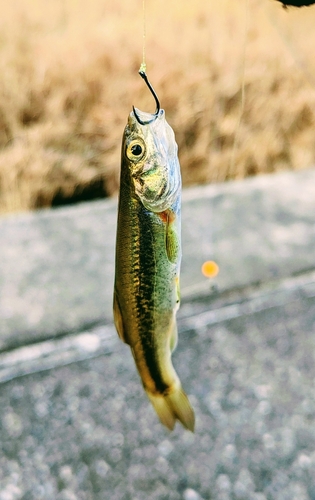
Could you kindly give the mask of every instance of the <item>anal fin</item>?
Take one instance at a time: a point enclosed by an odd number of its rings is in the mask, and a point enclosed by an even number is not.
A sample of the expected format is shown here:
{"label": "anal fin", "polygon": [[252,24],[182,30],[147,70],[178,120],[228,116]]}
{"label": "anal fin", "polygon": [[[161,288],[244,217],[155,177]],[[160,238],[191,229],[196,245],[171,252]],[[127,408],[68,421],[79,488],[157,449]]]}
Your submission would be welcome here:
{"label": "anal fin", "polygon": [[113,311],[114,319],[115,326],[118,334],[122,341],[126,343],[127,344],[129,344],[125,331],[123,323],[123,320],[119,303],[118,298],[116,291],[114,291]]}
{"label": "anal fin", "polygon": [[171,334],[170,343],[170,349],[172,353],[176,348],[178,340],[178,333],[176,321],[174,321],[174,326]]}

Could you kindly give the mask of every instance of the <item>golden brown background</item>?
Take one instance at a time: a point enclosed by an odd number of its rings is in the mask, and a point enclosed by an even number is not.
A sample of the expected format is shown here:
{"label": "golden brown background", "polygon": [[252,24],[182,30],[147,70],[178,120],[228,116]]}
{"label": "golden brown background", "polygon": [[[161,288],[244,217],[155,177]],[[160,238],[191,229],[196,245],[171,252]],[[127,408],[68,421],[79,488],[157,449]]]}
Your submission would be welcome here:
{"label": "golden brown background", "polygon": [[[118,1],[114,0],[13,0],[1,6],[0,38],[0,212],[21,211],[81,199],[115,194],[118,188],[121,138],[128,114],[133,104],[146,111],[154,111],[154,102],[137,72],[142,59],[143,22],[141,0]],[[184,185],[220,181],[284,169],[299,169],[313,165],[315,157],[314,123],[315,119],[315,7],[285,10],[275,0],[146,0],[146,38],[147,72],[177,137]],[[246,100],[242,101],[242,84]]]}

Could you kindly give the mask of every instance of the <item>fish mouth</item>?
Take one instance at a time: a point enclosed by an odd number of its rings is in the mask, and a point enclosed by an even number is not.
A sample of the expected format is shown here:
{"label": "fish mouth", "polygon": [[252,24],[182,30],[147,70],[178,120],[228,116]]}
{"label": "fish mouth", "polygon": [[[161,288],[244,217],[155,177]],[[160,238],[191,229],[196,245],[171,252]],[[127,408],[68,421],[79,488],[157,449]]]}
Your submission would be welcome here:
{"label": "fish mouth", "polygon": [[151,123],[155,121],[161,113],[162,110],[158,109],[156,113],[153,113],[155,114],[145,112],[138,109],[133,106],[133,113],[137,121],[140,125],[146,125]]}

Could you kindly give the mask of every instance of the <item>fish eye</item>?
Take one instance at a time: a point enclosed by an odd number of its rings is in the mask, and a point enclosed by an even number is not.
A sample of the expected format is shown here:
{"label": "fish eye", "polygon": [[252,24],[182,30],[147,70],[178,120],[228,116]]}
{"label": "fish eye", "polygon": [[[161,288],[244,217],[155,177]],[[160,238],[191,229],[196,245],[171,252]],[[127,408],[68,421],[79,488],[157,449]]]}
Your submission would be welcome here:
{"label": "fish eye", "polygon": [[145,145],[142,141],[138,140],[134,140],[130,142],[131,143],[127,146],[126,153],[127,157],[132,161],[138,161],[143,158],[144,155],[146,150],[145,149]]}
{"label": "fish eye", "polygon": [[138,156],[140,156],[142,153],[142,147],[138,144],[131,146],[131,151],[133,155]]}

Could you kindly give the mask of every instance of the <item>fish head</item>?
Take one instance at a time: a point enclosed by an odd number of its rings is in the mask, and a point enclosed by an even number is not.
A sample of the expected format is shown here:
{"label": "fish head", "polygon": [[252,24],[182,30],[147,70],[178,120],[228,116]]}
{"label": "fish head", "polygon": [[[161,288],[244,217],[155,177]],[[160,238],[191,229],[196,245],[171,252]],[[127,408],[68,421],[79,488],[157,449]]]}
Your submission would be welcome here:
{"label": "fish head", "polygon": [[166,121],[164,110],[160,110],[157,116],[136,109],[136,113],[142,123],[138,121],[133,110],[129,116],[123,139],[123,152],[136,196],[140,199],[145,208],[153,212],[161,212],[170,208],[176,203],[180,196],[181,182],[180,167],[177,153],[178,149],[173,130]]}

